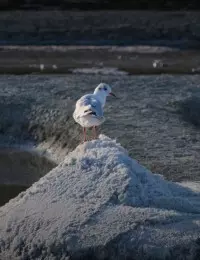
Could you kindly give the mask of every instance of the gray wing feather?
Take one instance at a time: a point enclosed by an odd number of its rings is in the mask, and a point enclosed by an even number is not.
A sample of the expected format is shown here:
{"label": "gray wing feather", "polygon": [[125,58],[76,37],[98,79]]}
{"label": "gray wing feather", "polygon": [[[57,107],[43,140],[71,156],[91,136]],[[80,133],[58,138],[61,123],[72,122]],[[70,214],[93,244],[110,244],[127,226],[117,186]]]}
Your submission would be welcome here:
{"label": "gray wing feather", "polygon": [[77,116],[83,116],[88,114],[89,113],[88,110],[93,112],[99,117],[103,117],[103,110],[100,101],[94,98],[95,97],[91,94],[89,94],[82,97],[77,101],[76,106],[76,112]]}

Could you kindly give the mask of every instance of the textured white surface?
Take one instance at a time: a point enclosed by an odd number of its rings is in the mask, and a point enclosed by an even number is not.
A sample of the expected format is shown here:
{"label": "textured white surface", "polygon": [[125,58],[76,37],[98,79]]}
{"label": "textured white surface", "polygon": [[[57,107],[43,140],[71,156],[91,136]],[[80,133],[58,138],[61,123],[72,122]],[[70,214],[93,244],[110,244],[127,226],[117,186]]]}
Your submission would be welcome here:
{"label": "textured white surface", "polygon": [[71,152],[59,166],[55,168],[26,191],[0,209],[0,259],[66,259],[69,255],[74,259],[81,259],[78,257],[97,257],[97,259],[124,259],[128,256],[133,254],[144,259],[150,256],[163,258],[174,259],[177,255],[182,256],[186,249],[191,257],[196,256],[198,247],[195,243],[200,231],[200,198],[199,189],[192,190],[179,184],[166,181],[159,175],[154,175],[128,156],[126,151],[114,141],[105,136],[101,135],[99,140],[84,143]]}

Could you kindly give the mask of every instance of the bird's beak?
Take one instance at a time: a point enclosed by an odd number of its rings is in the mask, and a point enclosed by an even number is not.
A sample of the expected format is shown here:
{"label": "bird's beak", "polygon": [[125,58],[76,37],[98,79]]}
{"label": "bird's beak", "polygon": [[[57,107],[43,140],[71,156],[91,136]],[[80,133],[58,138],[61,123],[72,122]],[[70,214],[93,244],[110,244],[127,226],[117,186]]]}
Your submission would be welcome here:
{"label": "bird's beak", "polygon": [[115,97],[117,96],[113,93],[111,92],[108,94],[114,97]]}

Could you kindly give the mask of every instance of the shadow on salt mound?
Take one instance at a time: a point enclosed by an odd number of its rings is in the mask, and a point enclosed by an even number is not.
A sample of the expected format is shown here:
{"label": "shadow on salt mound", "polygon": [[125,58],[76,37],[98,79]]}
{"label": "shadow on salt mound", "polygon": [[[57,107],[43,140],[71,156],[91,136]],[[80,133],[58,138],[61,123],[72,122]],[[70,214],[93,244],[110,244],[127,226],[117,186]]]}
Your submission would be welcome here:
{"label": "shadow on salt mound", "polygon": [[[181,186],[181,184],[166,181],[161,175],[153,174],[133,159],[129,157],[127,151],[123,148],[115,141],[103,135],[100,135],[99,140],[96,140],[79,145],[75,150],[68,155],[62,165],[63,168],[66,165],[74,167],[73,175],[84,175],[84,179],[81,179],[82,190],[81,197],[90,194],[90,197],[103,197],[109,201],[107,203],[122,204],[134,207],[151,207],[179,211],[187,213],[200,213],[200,193],[192,191],[190,188]],[[92,185],[88,191],[88,183]],[[77,190],[80,188],[78,185]]]}

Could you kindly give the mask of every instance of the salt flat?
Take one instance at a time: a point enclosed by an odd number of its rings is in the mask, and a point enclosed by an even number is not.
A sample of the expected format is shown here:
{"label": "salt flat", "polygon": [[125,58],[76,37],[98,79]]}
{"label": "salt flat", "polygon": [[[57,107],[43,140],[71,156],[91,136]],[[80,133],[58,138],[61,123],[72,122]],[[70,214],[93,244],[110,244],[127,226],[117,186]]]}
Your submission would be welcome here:
{"label": "salt flat", "polygon": [[[168,179],[177,181],[188,180],[199,180],[200,158],[199,159],[200,139],[199,128],[184,120],[179,110],[180,102],[192,96],[199,97],[199,76],[177,76],[164,75],[156,76],[131,76],[118,74],[114,75],[102,75],[95,72],[94,74],[54,75],[31,75],[19,76],[5,75],[0,77],[0,106],[1,110],[0,121],[0,133],[2,145],[9,144],[27,144],[31,146],[40,144],[41,149],[50,149],[54,155],[54,151],[60,151],[58,160],[62,160],[68,152],[74,149],[79,142],[81,129],[74,122],[71,116],[74,108],[75,101],[85,93],[90,93],[101,82],[110,83],[119,99],[109,99],[106,105],[105,112],[106,121],[102,126],[102,132],[112,138],[116,138],[128,151],[130,155],[153,172],[162,174]],[[199,111],[197,106],[194,111]]]}

